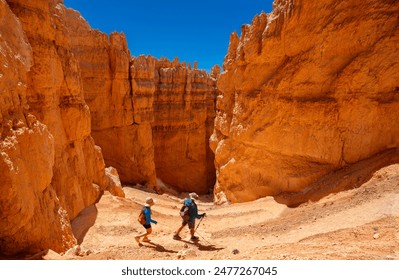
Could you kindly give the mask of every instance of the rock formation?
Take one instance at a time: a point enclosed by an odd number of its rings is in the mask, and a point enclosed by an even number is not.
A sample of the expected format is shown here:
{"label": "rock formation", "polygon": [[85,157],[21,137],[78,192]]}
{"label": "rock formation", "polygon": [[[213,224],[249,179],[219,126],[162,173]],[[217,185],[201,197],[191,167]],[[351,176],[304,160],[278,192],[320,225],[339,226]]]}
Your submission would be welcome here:
{"label": "rock formation", "polygon": [[209,138],[213,130],[214,110],[214,104],[216,93],[216,79],[212,77],[203,70],[191,69],[176,60],[172,62],[162,59],[156,63],[156,80],[153,104],[154,120],[152,127],[154,150],[154,157],[157,175],[164,182],[181,191],[195,191],[199,193],[207,193],[213,187],[215,180],[214,156],[209,147]]}
{"label": "rock formation", "polygon": [[[43,240],[48,240],[50,244],[59,250],[73,243],[71,232],[66,213],[60,205],[59,201],[54,199],[56,195],[51,183],[54,161],[54,138],[46,126],[29,113],[27,99],[28,73],[33,63],[32,49],[24,32],[22,25],[12,12],[5,0],[0,0],[0,7],[0,146],[0,253],[5,254],[14,254],[27,248],[36,250],[45,245]],[[64,238],[65,245],[61,245],[60,238]],[[54,212],[59,214],[54,216]],[[55,227],[51,231],[50,227]]]}
{"label": "rock formation", "polygon": [[156,177],[180,191],[197,191],[204,194],[215,182],[214,156],[209,147],[208,140],[213,131],[214,113],[214,103],[216,92],[216,78],[219,73],[216,69],[211,75],[202,70],[192,69],[184,63],[162,59],[158,60],[150,56],[130,57],[124,34],[112,33],[109,38],[103,33],[92,29],[77,11],[67,9],[67,19],[72,45],[72,50],[79,63],[82,75],[85,99],[90,108],[92,121],[92,135],[96,143],[101,147],[106,164],[116,168],[123,183],[140,183],[156,187]]}
{"label": "rock formation", "polygon": [[215,188],[216,202],[228,201],[235,202],[252,200],[263,196],[300,192],[328,174],[399,145],[399,128],[396,124],[399,118],[399,85],[397,79],[399,75],[398,47],[399,33],[399,2],[390,0],[384,1],[375,0],[357,1],[330,0],[320,1],[290,0],[275,0],[272,14],[261,13],[253,19],[252,24],[243,26],[241,36],[233,32],[223,67],[225,71],[220,75],[217,85],[221,93],[217,98],[217,109],[215,127],[211,142],[216,157],[217,181]]}
{"label": "rock formation", "polygon": [[[157,178],[180,191],[208,192],[217,178],[214,194],[217,203],[247,201],[270,195],[287,204],[295,204],[359,183],[367,177],[358,168],[370,172],[399,159],[399,128],[396,124],[399,117],[399,48],[399,2],[391,0],[327,0],[323,1],[275,0],[273,13],[256,15],[251,25],[243,25],[240,37],[233,32],[223,67],[223,74],[217,66],[209,74],[193,65],[146,56],[131,57],[123,34],[113,33],[109,36],[92,29],[77,12],[64,7],[61,0],[0,0],[0,254],[32,253],[45,249],[63,252],[77,243],[69,222],[86,207],[96,202],[106,188],[114,195],[124,196],[120,183],[143,183],[156,187]],[[324,179],[339,177],[335,186],[324,184]],[[209,136],[215,157],[208,144]]]}
{"label": "rock formation", "polygon": [[154,185],[156,181],[151,129],[150,123],[151,119],[145,121],[138,116],[142,113],[136,113],[133,109],[133,102],[130,78],[130,55],[124,34],[112,33],[109,38],[106,34],[97,30],[93,30],[77,11],[67,9],[67,17],[68,30],[72,43],[72,51],[79,63],[82,75],[84,93],[85,99],[90,109],[92,124],[92,135],[96,143],[101,147],[106,164],[116,168],[122,181],[126,183],[144,183],[148,182]]}
{"label": "rock formation", "polygon": [[72,50],[79,63],[82,75],[85,98],[92,114],[92,135],[96,143],[101,147],[106,164],[116,168],[123,183],[138,183],[156,187],[157,176],[164,182],[181,191],[195,191],[205,194],[215,181],[214,156],[209,147],[208,140],[213,130],[217,70],[211,75],[202,70],[192,69],[177,60],[157,59],[150,56],[129,57],[126,40],[123,34],[112,33],[109,39],[104,33],[91,29],[77,11],[67,9],[67,19],[72,45]]}
{"label": "rock formation", "polygon": [[[211,76],[204,71],[187,67],[177,61],[160,60],[150,57],[131,58],[124,35],[115,33],[108,36],[91,28],[77,12],[64,7],[61,1],[38,0],[34,1],[10,0],[0,0],[0,55],[1,59],[0,70],[0,170],[2,179],[0,183],[0,254],[33,253],[47,248],[61,253],[77,243],[71,231],[70,221],[87,206],[96,202],[106,188],[115,195],[124,196],[119,177],[123,182],[156,184],[156,171],[163,181],[180,190],[206,192],[214,182],[213,154],[208,147],[208,139],[213,129],[215,90],[217,70]],[[107,164],[113,166],[105,170],[102,152]]]}
{"label": "rock formation", "polygon": [[0,191],[0,250],[2,254],[30,253],[49,248],[61,252],[72,246],[76,241],[72,234],[70,222],[82,209],[98,200],[104,189],[112,182],[105,176],[105,166],[100,149],[95,145],[91,136],[90,113],[83,96],[82,83],[78,65],[71,51],[70,41],[67,35],[64,16],[65,9],[61,1],[38,0],[34,1],[10,0],[0,0],[1,67],[0,71],[0,113],[1,134],[0,143]]}

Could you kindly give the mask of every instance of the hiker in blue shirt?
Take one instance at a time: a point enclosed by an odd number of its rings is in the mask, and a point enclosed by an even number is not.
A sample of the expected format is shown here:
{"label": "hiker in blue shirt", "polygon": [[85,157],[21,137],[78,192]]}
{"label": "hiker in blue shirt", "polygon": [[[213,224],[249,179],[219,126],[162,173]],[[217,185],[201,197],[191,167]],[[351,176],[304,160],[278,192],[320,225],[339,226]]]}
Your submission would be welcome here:
{"label": "hiker in blue shirt", "polygon": [[[179,240],[182,238],[179,235],[179,234],[186,224],[190,230],[191,237],[190,240],[193,241],[197,241],[199,238],[196,236],[194,236],[195,230],[195,219],[199,219],[204,218],[206,214],[205,213],[201,214],[198,214],[198,208],[195,202],[195,199],[198,199],[198,195],[195,193],[190,193],[188,198],[184,199],[183,205],[188,207],[188,216],[186,220],[182,215],[183,221],[182,219],[182,224],[175,233],[172,239]],[[182,207],[183,210],[186,207]]]}
{"label": "hiker in blue shirt", "polygon": [[155,204],[154,200],[150,197],[148,197],[142,210],[143,213],[145,218],[145,222],[143,225],[143,226],[146,230],[146,232],[142,234],[135,236],[135,239],[140,246],[141,242],[140,244],[140,238],[143,237],[142,241],[145,242],[150,242],[150,240],[148,237],[148,235],[152,233],[152,230],[151,223],[157,224],[157,221],[153,220],[151,217],[151,206]]}

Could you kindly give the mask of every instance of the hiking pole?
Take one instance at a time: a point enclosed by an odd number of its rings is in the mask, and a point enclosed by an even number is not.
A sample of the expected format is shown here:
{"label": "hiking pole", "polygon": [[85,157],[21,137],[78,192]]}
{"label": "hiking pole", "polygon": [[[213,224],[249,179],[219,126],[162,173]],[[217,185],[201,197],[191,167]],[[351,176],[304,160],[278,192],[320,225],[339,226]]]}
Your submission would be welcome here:
{"label": "hiking pole", "polygon": [[209,241],[208,241],[201,235],[197,232],[197,235],[201,237],[202,239],[203,240],[210,245],[213,246]]}
{"label": "hiking pole", "polygon": [[205,241],[210,245],[212,245],[212,244],[208,242],[205,238],[198,233],[197,230],[202,221],[204,217],[201,217],[200,221],[196,227],[194,231],[194,233],[197,232],[197,236],[198,235]]}
{"label": "hiking pole", "polygon": [[196,227],[194,231],[194,234],[196,232],[204,217],[201,217],[200,221]]}

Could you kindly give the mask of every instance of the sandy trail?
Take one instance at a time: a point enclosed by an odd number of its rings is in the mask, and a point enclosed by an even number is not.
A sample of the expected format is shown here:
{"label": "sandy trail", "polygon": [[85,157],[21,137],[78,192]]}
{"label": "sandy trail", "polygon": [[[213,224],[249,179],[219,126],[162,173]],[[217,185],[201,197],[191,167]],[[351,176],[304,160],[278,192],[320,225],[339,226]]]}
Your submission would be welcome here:
{"label": "sandy trail", "polygon": [[[198,203],[199,213],[208,213],[198,229],[200,241],[197,245],[189,242],[189,231],[185,228],[182,232],[183,241],[176,241],[171,237],[182,221],[178,213],[183,198],[165,194],[160,195],[137,188],[124,186],[125,198],[115,197],[107,193],[102,198],[99,203],[86,209],[73,222],[73,229],[81,248],[79,255],[65,254],[62,258],[73,259],[293,259],[399,259],[399,165],[393,165],[377,171],[368,182],[357,188],[330,195],[316,202],[308,202],[293,209],[278,203],[270,196],[251,202],[221,206],[214,206],[209,196],[200,197]],[[133,237],[144,229],[136,220],[144,201],[147,196],[151,196],[157,201],[153,208],[153,218],[159,222],[154,226],[150,242],[139,248]]]}

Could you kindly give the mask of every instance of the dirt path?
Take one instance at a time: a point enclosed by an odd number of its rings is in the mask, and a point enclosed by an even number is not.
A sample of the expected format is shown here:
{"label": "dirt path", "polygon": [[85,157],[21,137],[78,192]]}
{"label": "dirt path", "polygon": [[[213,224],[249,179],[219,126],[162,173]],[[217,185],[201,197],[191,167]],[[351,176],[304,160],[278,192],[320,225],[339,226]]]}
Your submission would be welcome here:
{"label": "dirt path", "polygon": [[[295,208],[289,208],[283,204],[279,204],[272,197],[263,198],[253,202],[222,206],[214,206],[209,197],[201,197],[198,201],[199,213],[206,212],[207,216],[201,224],[198,230],[200,241],[197,245],[190,242],[187,228],[182,231],[183,240],[177,241],[172,239],[173,232],[179,227],[181,220],[178,213],[183,198],[167,195],[159,195],[131,187],[124,187],[126,198],[115,197],[106,193],[97,205],[89,207],[77,218],[73,221],[73,229],[81,248],[79,256],[69,253],[62,257],[70,259],[206,259],[399,259],[399,165],[393,165],[377,171],[370,180],[358,188],[330,195],[316,202],[305,203]],[[150,242],[139,248],[133,237],[144,229],[136,220],[146,196],[151,196],[157,201],[153,208],[153,218],[159,222],[154,226]]]}

